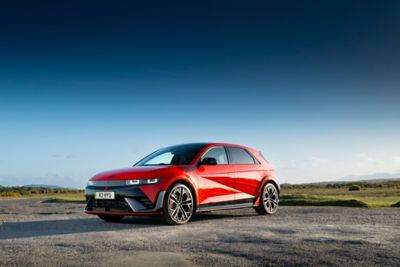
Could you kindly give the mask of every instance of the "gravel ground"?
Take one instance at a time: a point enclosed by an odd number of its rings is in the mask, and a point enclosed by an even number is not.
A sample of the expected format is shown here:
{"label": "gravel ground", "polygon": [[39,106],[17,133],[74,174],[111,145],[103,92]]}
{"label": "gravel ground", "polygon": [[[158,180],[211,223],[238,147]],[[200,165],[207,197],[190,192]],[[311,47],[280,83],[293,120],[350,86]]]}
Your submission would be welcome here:
{"label": "gravel ground", "polygon": [[0,265],[11,266],[164,266],[255,266],[282,265],[342,265],[367,266],[375,265],[390,266],[400,266],[400,209],[394,208],[371,209],[330,207],[282,207],[274,216],[259,216],[251,209],[224,211],[195,215],[190,223],[182,226],[165,226],[157,219],[144,217],[126,218],[119,223],[106,223],[94,217],[82,213],[84,206],[79,204],[42,203],[43,199],[26,199],[22,200],[0,200]]}

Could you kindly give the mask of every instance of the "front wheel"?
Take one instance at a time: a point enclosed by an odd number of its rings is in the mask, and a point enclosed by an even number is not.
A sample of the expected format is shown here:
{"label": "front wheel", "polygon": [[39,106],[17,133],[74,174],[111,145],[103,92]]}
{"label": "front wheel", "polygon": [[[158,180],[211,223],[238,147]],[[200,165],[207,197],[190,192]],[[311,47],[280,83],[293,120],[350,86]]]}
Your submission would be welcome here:
{"label": "front wheel", "polygon": [[261,193],[259,206],[255,207],[255,210],[260,214],[264,215],[269,214],[273,214],[277,211],[279,200],[279,194],[277,189],[274,184],[270,183],[267,183],[264,187]]}
{"label": "front wheel", "polygon": [[164,200],[163,211],[163,221],[168,224],[175,225],[179,225],[187,223],[193,215],[194,199],[191,191],[186,185],[178,183],[174,185],[171,189],[168,190],[166,196]]}
{"label": "front wheel", "polygon": [[121,220],[124,216],[111,215],[99,214],[98,217],[103,220],[107,222],[117,222]]}

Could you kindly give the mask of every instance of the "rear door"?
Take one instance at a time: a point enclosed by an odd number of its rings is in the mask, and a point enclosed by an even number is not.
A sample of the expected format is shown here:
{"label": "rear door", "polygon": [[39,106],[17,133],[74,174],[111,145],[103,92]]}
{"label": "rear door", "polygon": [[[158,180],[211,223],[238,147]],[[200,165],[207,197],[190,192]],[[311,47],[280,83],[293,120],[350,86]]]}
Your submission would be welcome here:
{"label": "rear door", "polygon": [[227,147],[228,157],[229,155],[229,161],[231,165],[234,169],[235,173],[234,177],[235,183],[234,188],[238,191],[235,195],[235,200],[245,200],[252,201],[258,195],[257,191],[259,183],[263,178],[265,174],[264,168],[260,162],[245,149],[240,147]]}
{"label": "rear door", "polygon": [[228,164],[228,160],[226,150],[223,146],[212,146],[202,156],[200,160],[207,158],[215,158],[218,164],[214,165],[200,165],[197,170],[198,178],[198,190],[199,202],[201,207],[214,206],[214,204],[222,204],[233,201],[237,192],[234,188],[235,181],[234,178],[234,170],[233,166]]}

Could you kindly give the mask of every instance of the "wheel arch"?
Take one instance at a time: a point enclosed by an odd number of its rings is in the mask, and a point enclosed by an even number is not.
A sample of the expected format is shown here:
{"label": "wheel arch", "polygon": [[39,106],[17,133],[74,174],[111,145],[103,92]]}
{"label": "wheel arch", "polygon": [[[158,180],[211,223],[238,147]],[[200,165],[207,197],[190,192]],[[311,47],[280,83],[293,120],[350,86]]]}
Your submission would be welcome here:
{"label": "wheel arch", "polygon": [[[167,190],[167,191],[171,189],[174,185],[179,184],[177,183],[183,184],[188,187],[192,194],[194,199],[194,208],[193,212],[195,212],[197,210],[198,206],[197,199],[198,201],[197,191],[195,186],[192,181],[191,181],[187,178],[179,177],[175,179],[168,185]],[[167,197],[167,194],[165,194],[165,197]]]}
{"label": "wheel arch", "polygon": [[272,179],[267,179],[265,183],[264,184],[264,185],[269,183],[273,184],[276,188],[278,192],[278,196],[280,193],[280,187],[278,183],[277,184],[276,180]]}
{"label": "wheel arch", "polygon": [[278,192],[279,195],[280,193],[280,188],[279,184],[273,176],[265,176],[261,181],[257,189],[258,194],[260,194],[263,188],[267,183],[271,183],[277,188]]}
{"label": "wheel arch", "polygon": [[257,190],[257,197],[253,204],[254,206],[258,206],[259,204],[261,194],[262,190],[266,184],[270,183],[274,185],[277,189],[278,193],[279,196],[280,194],[280,187],[276,180],[273,177],[269,176],[265,176],[261,181]]}

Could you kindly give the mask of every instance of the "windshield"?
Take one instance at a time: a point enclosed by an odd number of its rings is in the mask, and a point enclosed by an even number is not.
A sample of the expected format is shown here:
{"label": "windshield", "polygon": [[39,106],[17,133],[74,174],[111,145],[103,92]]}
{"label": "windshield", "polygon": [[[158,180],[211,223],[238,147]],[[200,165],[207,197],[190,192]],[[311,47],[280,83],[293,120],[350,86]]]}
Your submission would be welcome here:
{"label": "windshield", "polygon": [[136,163],[134,166],[143,166],[166,165],[188,165],[201,150],[206,144],[184,144],[186,145],[181,145],[169,147],[158,150]]}

